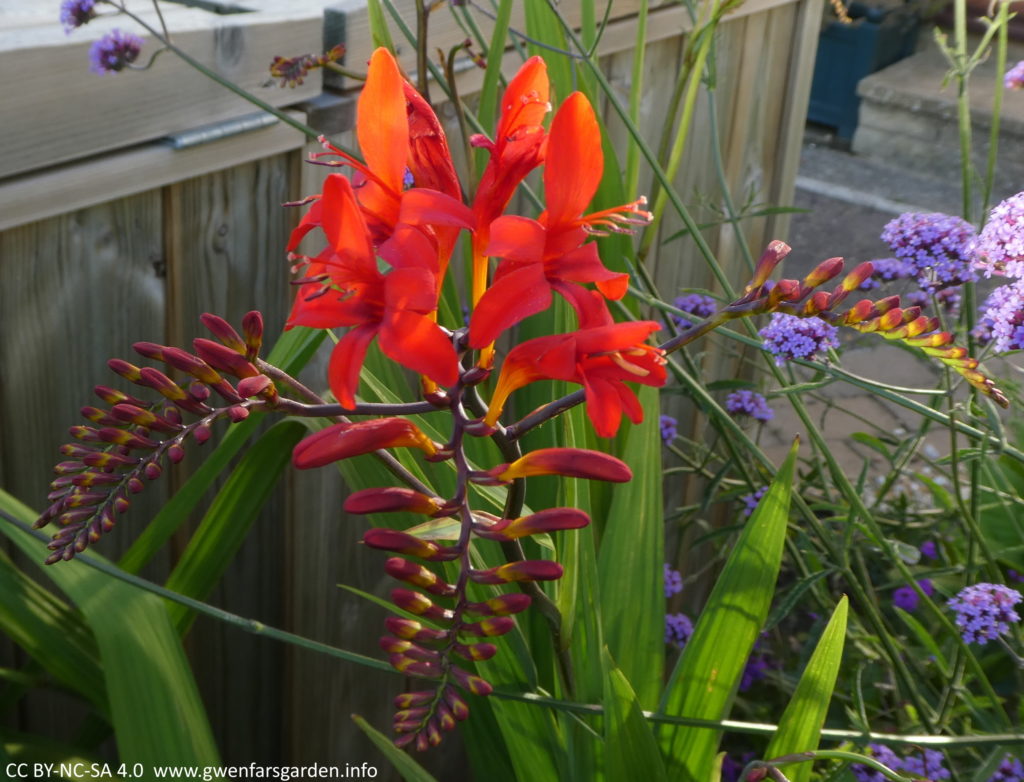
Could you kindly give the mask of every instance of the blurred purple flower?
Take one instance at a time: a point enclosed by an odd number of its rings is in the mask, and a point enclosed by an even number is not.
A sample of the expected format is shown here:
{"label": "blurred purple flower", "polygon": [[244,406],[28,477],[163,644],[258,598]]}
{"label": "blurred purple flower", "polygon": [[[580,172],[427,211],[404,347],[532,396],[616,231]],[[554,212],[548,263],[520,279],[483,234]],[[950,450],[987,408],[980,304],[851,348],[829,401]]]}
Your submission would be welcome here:
{"label": "blurred purple flower", "polygon": [[1012,607],[1023,599],[1020,593],[1004,585],[987,583],[981,583],[963,588],[956,596],[948,601],[948,605],[956,612],[956,624],[960,628],[965,642],[983,645],[1009,630],[1009,623],[1019,621],[1019,617]]}
{"label": "blurred purple flower", "polygon": [[974,228],[963,219],[941,213],[905,213],[886,224],[880,237],[888,243],[897,258],[903,260],[911,266],[921,288],[930,293],[977,278],[973,265]]}
{"label": "blurred purple flower", "polygon": [[725,408],[731,415],[745,415],[760,421],[770,421],[775,414],[763,395],[747,389],[742,389],[729,394],[725,401]]}
{"label": "blurred purple flower", "polygon": [[752,514],[757,507],[761,499],[767,491],[768,487],[766,486],[758,489],[752,494],[744,495],[741,499],[745,506],[742,515],[746,518],[752,515]]}
{"label": "blurred purple flower", "polygon": [[660,435],[663,443],[667,444],[673,440],[677,434],[677,420],[671,416],[667,415],[661,415],[659,420],[660,430]]}
{"label": "blurred purple flower", "polygon": [[815,318],[803,318],[782,313],[773,313],[770,324],[758,332],[763,340],[763,348],[773,354],[776,365],[781,366],[789,359],[810,359],[817,353],[826,349],[838,347],[837,328]]}
{"label": "blurred purple flower", "polygon": [[921,553],[925,558],[934,560],[938,558],[938,554],[936,544],[934,541],[924,541],[919,548]]}
{"label": "blurred purple flower", "polygon": [[991,341],[996,352],[1024,349],[1024,280],[1018,280],[1013,283],[996,288],[986,299],[980,310],[980,316],[974,332],[975,337],[984,345]]}
{"label": "blurred purple flower", "polygon": [[671,318],[679,328],[688,328],[700,321],[714,314],[717,310],[717,303],[712,297],[694,293],[675,298],[673,303],[676,308],[696,317],[691,319],[672,314]]}
{"label": "blurred purple flower", "polygon": [[991,210],[989,217],[978,238],[975,249],[977,266],[984,270],[986,276],[997,275],[1020,279],[1024,277],[1024,191],[1002,201]]}
{"label": "blurred purple flower", "polygon": [[144,42],[141,37],[115,29],[92,44],[89,54],[92,70],[101,74],[117,72],[122,70],[137,59]]}
{"label": "blurred purple flower", "polygon": [[892,257],[872,260],[873,274],[860,285],[860,290],[872,290],[880,287],[882,283],[907,278],[914,276],[914,269],[910,264],[898,258]]}
{"label": "blurred purple flower", "polygon": [[684,614],[682,613],[666,614],[665,641],[666,644],[673,644],[681,648],[686,644],[693,632],[693,622]]}
{"label": "blurred purple flower", "polygon": [[740,775],[748,763],[755,758],[755,753],[751,752],[746,752],[741,755],[738,760],[734,760],[730,755],[726,755],[723,759],[721,770],[721,782],[739,782]]}
{"label": "blurred purple flower", "polygon": [[[883,745],[869,744],[869,753],[871,757],[895,771],[902,771],[902,761],[891,749]],[[859,782],[888,782],[887,778],[882,774],[861,764],[852,764],[850,770]]]}
{"label": "blurred purple flower", "polygon": [[768,671],[779,667],[779,663],[775,660],[773,660],[770,654],[756,651],[758,645],[755,645],[755,650],[748,659],[741,677],[739,688],[740,692],[745,692],[757,682],[765,678]]}
{"label": "blurred purple flower", "polygon": [[920,755],[916,753],[906,756],[903,760],[903,770],[910,773],[925,777],[933,781],[951,778],[950,771],[944,767],[944,757],[941,752],[925,748]]}
{"label": "blurred purple flower", "polygon": [[61,5],[60,12],[60,20],[64,27],[67,34],[74,29],[84,25],[96,17],[95,4],[96,0],[64,0]]}
{"label": "blurred purple flower", "polygon": [[[895,606],[909,612],[915,611],[918,606],[920,599],[918,594],[911,586],[903,586],[894,590],[892,598]],[[924,593],[930,597],[934,594],[934,588],[930,579],[920,579],[916,582],[921,588]]]}
{"label": "blurred purple flower", "polygon": [[1024,782],[1024,766],[1019,759],[1009,754],[1004,757],[996,771],[990,776],[987,782]]}
{"label": "blurred purple flower", "polygon": [[1018,62],[1007,71],[1004,78],[1004,84],[1007,89],[1024,89],[1024,60]]}
{"label": "blurred purple flower", "polygon": [[669,564],[665,562],[664,567],[664,587],[665,597],[668,598],[681,592],[683,588],[683,584],[681,574],[678,570],[671,568]]}
{"label": "blurred purple flower", "polygon": [[[958,314],[962,298],[960,286],[953,286],[934,292],[936,303],[948,314],[953,317]],[[916,290],[907,293],[902,297],[906,305],[918,306],[923,309],[932,303],[930,291]]]}
{"label": "blurred purple flower", "polygon": [[1007,569],[1007,577],[1011,580],[1018,582],[1024,582],[1024,576],[1017,571],[1012,569]]}

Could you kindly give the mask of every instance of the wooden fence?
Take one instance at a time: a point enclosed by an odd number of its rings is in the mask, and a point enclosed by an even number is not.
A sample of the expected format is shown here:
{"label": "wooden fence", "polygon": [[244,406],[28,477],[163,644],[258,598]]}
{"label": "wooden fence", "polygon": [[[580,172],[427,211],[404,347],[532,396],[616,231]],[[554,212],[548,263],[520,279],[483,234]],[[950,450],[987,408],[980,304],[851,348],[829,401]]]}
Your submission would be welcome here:
{"label": "wooden fence", "polygon": [[[271,334],[283,324],[290,294],[283,246],[298,214],[279,205],[317,190],[322,169],[303,165],[307,140],[283,123],[265,125],[247,105],[165,53],[148,72],[99,77],[85,72],[88,42],[105,29],[99,21],[66,38],[54,19],[9,15],[12,4],[0,2],[0,64],[18,75],[0,121],[0,485],[29,504],[40,508],[58,450],[95,384],[111,382],[104,362],[111,356],[131,357],[130,343],[140,340],[185,345],[201,333],[199,313],[213,311],[236,323],[248,309],[262,309]],[[383,763],[348,719],[354,711],[385,725],[396,678],[255,638],[214,622],[200,620],[186,641],[226,763]],[[388,585],[375,558],[356,545],[363,521],[344,519],[335,471],[293,476],[274,499],[210,601],[230,611],[358,652],[375,655],[384,612],[337,589],[341,582],[383,594]],[[734,200],[783,205],[791,203],[823,0],[748,0],[722,24],[717,39],[717,111],[724,175]],[[343,33],[350,63],[365,63],[370,50],[367,15],[360,2],[342,2],[324,18],[322,1],[253,0],[243,5],[254,12],[223,15],[178,6],[166,14],[177,44],[210,67],[278,106],[289,106],[349,144],[353,101],[338,77],[328,79],[329,93],[315,77],[294,91],[266,84],[270,57],[319,51]],[[690,23],[685,7],[671,2],[651,11],[642,125],[656,142]],[[677,185],[699,220],[712,217],[722,201],[706,100],[702,99]],[[637,2],[618,0],[598,50],[614,86],[628,94]],[[667,296],[684,287],[716,288],[691,241],[675,241],[651,256],[652,268]],[[178,473],[144,493],[100,550],[114,557],[133,539],[183,475]],[[16,729],[66,738],[76,728],[60,698],[31,700],[20,710]],[[709,228],[704,235],[740,285],[743,271],[729,225]],[[786,233],[785,215],[743,222],[753,248]],[[464,37],[445,9],[432,24],[433,43],[443,49]],[[463,96],[479,88],[479,71],[464,68],[459,77]],[[0,666],[25,661],[13,644],[0,642]],[[184,541],[178,540],[149,573],[159,579]],[[441,769],[457,751],[455,741],[430,763]],[[407,46],[400,53],[408,70],[415,69]],[[411,20],[413,1],[397,3]],[[663,237],[682,227],[669,219]],[[621,138],[625,131],[611,120],[612,132]]]}

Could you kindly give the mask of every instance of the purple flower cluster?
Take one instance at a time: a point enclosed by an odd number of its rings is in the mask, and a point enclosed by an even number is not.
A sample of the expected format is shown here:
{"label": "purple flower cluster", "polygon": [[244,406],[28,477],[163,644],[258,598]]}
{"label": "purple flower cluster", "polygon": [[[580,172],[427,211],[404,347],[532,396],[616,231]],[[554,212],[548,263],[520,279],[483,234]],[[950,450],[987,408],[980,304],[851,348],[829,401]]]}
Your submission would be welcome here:
{"label": "purple flower cluster", "polygon": [[725,408],[731,415],[745,415],[760,421],[766,422],[773,418],[774,413],[763,395],[747,389],[742,389],[729,394],[725,401]]}
{"label": "purple flower cluster", "polygon": [[[868,748],[871,757],[895,771],[901,770],[902,761],[891,749],[883,745],[869,744]],[[882,773],[861,764],[852,764],[850,770],[859,782],[887,782],[887,778]]]}
{"label": "purple flower cluster", "polygon": [[661,415],[659,420],[660,430],[660,435],[663,443],[668,444],[677,436],[677,420],[671,416],[667,415]]}
{"label": "purple flower cluster", "polygon": [[[915,611],[918,606],[920,598],[917,592],[910,586],[903,586],[894,590],[892,598],[894,606],[909,612]],[[916,582],[923,592],[930,597],[935,593],[934,587],[929,579],[920,579]]]}
{"label": "purple flower cluster", "polygon": [[905,213],[886,224],[880,237],[888,243],[897,258],[909,264],[921,288],[930,293],[978,278],[973,266],[975,233],[974,228],[963,219],[941,213]]}
{"label": "purple flower cluster", "polygon": [[740,692],[746,692],[754,684],[762,679],[766,678],[768,671],[779,667],[778,662],[772,659],[769,654],[757,651],[757,645],[755,645],[755,650],[748,659],[741,677],[739,688]]}
{"label": "purple flower cluster", "polygon": [[[902,759],[886,746],[875,744],[868,744],[871,757],[895,771],[901,771],[935,780],[949,779],[951,774],[944,764],[945,760],[942,752],[926,749],[919,753],[912,753]],[[854,764],[849,768],[858,782],[886,782],[886,776],[861,764]]]}
{"label": "purple flower cluster", "polygon": [[1004,585],[987,583],[981,583],[963,588],[956,596],[948,601],[948,605],[956,612],[956,624],[960,629],[965,642],[983,645],[1009,630],[1009,623],[1019,621],[1019,617],[1012,607],[1023,599],[1020,593]]}
{"label": "purple flower cluster", "polygon": [[996,770],[989,778],[986,782],[1024,782],[1024,766],[1018,758],[1006,754]]}
{"label": "purple flower cluster", "polygon": [[691,319],[676,315],[671,316],[676,325],[682,329],[688,328],[700,321],[714,314],[717,310],[717,303],[712,297],[694,293],[675,298],[673,303],[676,308],[695,317]]}
{"label": "purple flower cluster", "polygon": [[693,634],[693,622],[684,614],[682,613],[666,614],[665,641],[666,644],[673,644],[682,648]]}
{"label": "purple flower cluster", "polygon": [[140,37],[115,29],[92,44],[89,54],[92,70],[100,74],[111,73],[121,71],[137,59],[144,41]]}
{"label": "purple flower cluster", "polygon": [[683,588],[682,576],[680,572],[670,567],[669,563],[664,563],[664,587],[665,597],[669,598],[681,592]]}
{"label": "purple flower cluster", "polygon": [[67,34],[74,29],[84,25],[96,17],[95,4],[96,0],[64,0],[61,5],[60,12],[60,20],[64,27]]}
{"label": "purple flower cluster", "polygon": [[750,517],[767,491],[768,487],[766,486],[760,488],[751,494],[744,495],[741,499],[745,506],[742,515],[746,518]]}
{"label": "purple flower cluster", "polygon": [[914,268],[906,262],[898,258],[892,257],[872,260],[873,272],[860,286],[860,290],[872,290],[880,287],[883,282],[890,282],[896,280],[909,278],[914,276]]}
{"label": "purple flower cluster", "polygon": [[989,277],[993,274],[1019,279],[1024,278],[1024,191],[1002,201],[991,210],[988,219],[977,240],[976,249],[977,264]]}
{"label": "purple flower cluster", "polygon": [[1004,84],[1007,89],[1024,89],[1024,60],[1018,62],[1008,70],[1004,77]]}
{"label": "purple flower cluster", "polygon": [[938,558],[938,553],[936,543],[930,540],[922,543],[919,548],[921,555],[928,559],[934,560]]}
{"label": "purple flower cluster", "polygon": [[974,334],[983,345],[993,341],[995,351],[1000,352],[1012,350],[1024,349],[1024,280],[1018,280],[1013,283],[997,288],[990,293],[980,309],[980,316]]}
{"label": "purple flower cluster", "polygon": [[815,318],[803,318],[782,313],[774,313],[769,325],[758,331],[763,340],[763,348],[773,354],[776,365],[781,366],[788,360],[797,359],[809,359],[819,352],[829,348],[838,347],[837,328]]}
{"label": "purple flower cluster", "polygon": [[[958,314],[962,297],[960,286],[941,289],[934,293],[937,304],[948,314],[953,318]],[[931,303],[931,297],[929,293],[923,290],[915,290],[907,293],[903,298],[905,304],[924,308]]]}

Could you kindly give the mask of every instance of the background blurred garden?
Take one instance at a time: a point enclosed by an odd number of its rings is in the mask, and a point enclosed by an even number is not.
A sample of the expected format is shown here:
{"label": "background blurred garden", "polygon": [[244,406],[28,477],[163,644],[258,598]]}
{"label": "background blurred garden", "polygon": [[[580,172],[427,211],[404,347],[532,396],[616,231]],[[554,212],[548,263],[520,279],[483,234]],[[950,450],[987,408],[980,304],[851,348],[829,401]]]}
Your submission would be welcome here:
{"label": "background blurred garden", "polygon": [[[1024,649],[1015,607],[1024,575],[1024,448],[1019,349],[1024,348],[1024,90],[1024,43],[1013,5],[925,7],[915,3],[828,5],[823,0],[363,2],[68,2],[60,9],[0,0],[0,58],[9,66],[0,125],[0,502],[0,762],[105,762],[148,770],[156,765],[379,766],[381,779],[738,779],[745,764],[752,780],[1024,779],[1021,683]],[[586,511],[592,524],[525,540],[520,551],[559,562],[563,578],[531,585],[534,603],[496,643],[497,657],[467,666],[496,688],[487,698],[467,694],[471,715],[437,747],[407,756],[390,746],[393,697],[418,685],[389,666],[379,643],[395,582],[366,530],[420,524],[416,517],[345,512],[346,497],[395,480],[369,456],[306,472],[291,468],[291,452],[310,426],[263,408],[236,424],[224,418],[155,473],[102,540],[75,560],[44,566],[49,536],[27,528],[67,488],[50,484],[70,427],[139,388],[109,358],[164,361],[179,382],[188,370],[135,343],[184,347],[225,330],[202,313],[224,317],[275,367],[327,398],[330,349],[321,330],[282,330],[295,296],[286,246],[309,201],[332,170],[306,163],[320,132],[341,149],[357,148],[357,107],[372,52],[385,46],[437,113],[468,200],[494,152],[472,134],[500,140],[504,90],[531,55],[545,58],[553,112],[577,89],[596,107],[605,165],[591,212],[646,197],[654,220],[594,238],[606,268],[630,275],[629,292],[607,305],[616,322],[656,321],[650,345],[668,346],[665,385],[636,387],[643,421],[599,438],[580,406],[522,435],[525,448],[580,447],[615,455],[633,470],[629,484],[531,476],[525,500],[533,511],[563,505]],[[372,348],[358,389],[361,404],[420,399],[419,381]],[[496,344],[503,359],[519,341],[571,330],[574,310],[556,296],[554,308],[524,320]],[[438,313],[471,324],[470,248],[459,245]],[[515,389],[503,420],[520,420],[577,387],[562,378]],[[520,188],[507,212],[537,217],[549,188],[538,170]],[[445,497],[445,468],[395,451],[399,465]],[[504,564],[508,551],[478,540],[473,551],[487,567]],[[433,542],[452,532],[440,524],[415,528]],[[501,490],[479,489],[501,516]],[[484,400],[494,395],[498,372],[479,386]],[[319,252],[313,234],[296,251]]]}

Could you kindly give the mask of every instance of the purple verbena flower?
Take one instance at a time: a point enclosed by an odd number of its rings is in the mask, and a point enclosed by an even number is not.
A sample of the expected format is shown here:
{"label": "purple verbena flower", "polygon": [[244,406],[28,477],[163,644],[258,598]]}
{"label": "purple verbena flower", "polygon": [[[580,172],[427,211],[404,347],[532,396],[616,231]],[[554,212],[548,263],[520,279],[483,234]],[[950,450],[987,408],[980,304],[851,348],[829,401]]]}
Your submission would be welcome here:
{"label": "purple verbena flower", "polygon": [[1007,89],[1024,89],[1024,60],[1018,62],[1008,70],[1004,77],[1004,84]]}
{"label": "purple verbena flower", "polygon": [[1024,782],[1024,766],[1019,759],[1009,754],[1005,756],[996,770],[989,778],[986,782]]}
{"label": "purple verbena flower", "polygon": [[684,614],[682,613],[666,614],[665,641],[666,644],[673,644],[681,648],[687,643],[693,632],[693,622]]}
{"label": "purple verbena flower", "polygon": [[761,499],[767,491],[768,487],[766,486],[760,488],[751,494],[744,495],[741,499],[745,506],[742,515],[746,518],[752,515],[752,514],[757,507]]}
{"label": "purple verbena flower", "polygon": [[937,303],[947,314],[954,318],[959,312],[961,300],[960,286],[953,286],[932,292],[923,290],[910,291],[903,296],[904,303],[911,306],[918,306],[924,308],[931,303],[931,296],[933,292]]}
{"label": "purple verbena flower", "polygon": [[[909,612],[915,611],[919,603],[919,595],[911,586],[903,586],[894,590],[892,598],[895,606]],[[917,583],[925,594],[931,597],[934,593],[934,587],[929,579],[919,579]]]}
{"label": "purple verbena flower", "polygon": [[882,283],[915,276],[914,268],[906,262],[898,258],[891,257],[872,260],[873,272],[860,286],[860,290],[870,290],[880,287]]}
{"label": "purple verbena flower", "polygon": [[935,542],[930,540],[922,543],[919,548],[921,555],[928,559],[936,560],[938,557],[937,547]]}
{"label": "purple verbena flower", "polygon": [[973,263],[973,252],[975,237],[974,228],[963,219],[941,213],[905,213],[885,224],[881,238],[889,244],[897,258],[909,263],[921,288],[930,293],[977,278]]}
{"label": "purple verbena flower", "polygon": [[721,782],[739,782],[740,775],[749,762],[754,759],[756,753],[750,752],[746,752],[741,755],[738,760],[734,760],[730,755],[726,755],[723,759],[721,770]]}
{"label": "purple verbena flower", "polygon": [[1008,579],[1018,582],[1024,582],[1024,575],[1013,569],[1007,569],[1007,575]]}
{"label": "purple verbena flower", "polygon": [[87,23],[97,15],[94,7],[96,0],[64,0],[61,5],[60,12],[60,20],[67,33]]}
{"label": "purple verbena flower", "polygon": [[756,645],[755,650],[748,659],[746,663],[740,680],[739,689],[742,692],[746,692],[754,684],[762,679],[766,678],[768,671],[779,667],[778,662],[772,659],[770,654],[756,651]]}
{"label": "purple verbena flower", "polygon": [[906,756],[903,760],[903,770],[910,773],[925,777],[933,781],[945,779],[949,779],[951,775],[949,770],[944,767],[944,755],[937,750],[924,749],[920,756],[916,753]]}
{"label": "purple verbena flower", "polygon": [[671,568],[669,564],[665,562],[664,567],[664,587],[665,597],[668,598],[681,592],[683,588],[683,584],[681,574],[678,570]]}
{"label": "purple verbena flower", "polygon": [[1009,630],[1009,623],[1019,621],[1019,617],[1012,607],[1022,600],[1021,593],[1002,584],[980,583],[963,588],[956,596],[948,601],[948,605],[956,612],[956,624],[960,628],[965,642],[983,645]]}
{"label": "purple verbena flower", "polygon": [[774,313],[769,325],[758,331],[763,340],[763,348],[773,354],[776,365],[781,366],[788,360],[797,359],[809,359],[819,352],[829,348],[838,347],[837,328],[815,318],[803,318],[782,313]]}
{"label": "purple verbena flower", "polygon": [[997,275],[1020,279],[1024,277],[1024,191],[1002,201],[991,210],[987,221],[978,238],[975,248],[977,266],[984,270],[986,276]]}
{"label": "purple verbena flower", "polygon": [[[902,761],[891,749],[883,745],[869,744],[869,752],[871,757],[895,771],[902,771]],[[886,777],[882,774],[861,764],[852,764],[850,770],[859,782],[888,782]]]}
{"label": "purple verbena flower", "polygon": [[983,345],[993,341],[995,352],[1024,349],[1024,280],[1017,280],[1012,283],[995,289],[986,299],[980,311],[980,316],[974,334]]}
{"label": "purple verbena flower", "polygon": [[729,394],[725,401],[725,408],[731,415],[745,415],[760,421],[770,421],[775,414],[763,395],[747,389],[742,389]]}
{"label": "purple verbena flower", "polygon": [[717,310],[717,303],[712,297],[694,293],[675,298],[673,303],[676,308],[695,317],[691,319],[676,315],[671,315],[672,319],[679,328],[685,329],[714,314]]}
{"label": "purple verbena flower", "polygon": [[661,415],[659,420],[660,430],[660,435],[663,443],[668,444],[677,436],[677,420],[671,416],[667,415]]}
{"label": "purple verbena flower", "polygon": [[102,74],[121,71],[136,60],[144,43],[141,37],[115,29],[92,44],[89,54],[92,70],[97,73]]}

